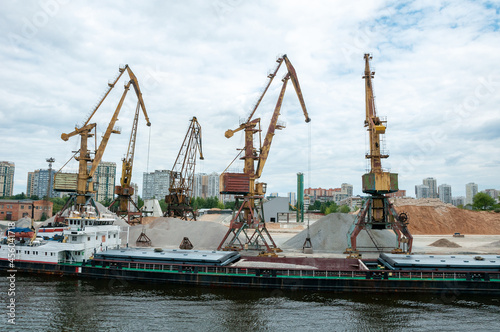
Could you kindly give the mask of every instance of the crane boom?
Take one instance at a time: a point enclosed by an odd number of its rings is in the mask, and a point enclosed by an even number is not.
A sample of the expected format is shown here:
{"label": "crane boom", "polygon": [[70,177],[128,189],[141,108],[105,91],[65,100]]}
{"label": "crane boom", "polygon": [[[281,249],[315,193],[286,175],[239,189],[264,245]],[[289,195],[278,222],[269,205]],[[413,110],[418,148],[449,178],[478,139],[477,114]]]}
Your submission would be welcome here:
{"label": "crane boom", "polygon": [[380,140],[380,135],[385,133],[386,126],[385,125],[385,121],[383,121],[377,116],[375,106],[373,89],[372,80],[374,77],[375,72],[371,72],[369,61],[372,57],[368,54],[364,54],[365,64],[365,69],[363,78],[365,79],[365,102],[366,112],[365,127],[368,127],[370,142],[370,153],[365,157],[371,160],[371,173],[382,173],[381,158],[388,158],[388,155],[381,153]]}

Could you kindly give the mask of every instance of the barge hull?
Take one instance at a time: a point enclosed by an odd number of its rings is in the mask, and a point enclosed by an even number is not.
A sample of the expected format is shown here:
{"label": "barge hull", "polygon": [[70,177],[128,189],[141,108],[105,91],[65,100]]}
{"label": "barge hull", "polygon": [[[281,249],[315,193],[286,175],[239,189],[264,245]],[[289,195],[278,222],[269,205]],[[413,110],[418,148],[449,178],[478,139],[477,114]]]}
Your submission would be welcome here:
{"label": "barge hull", "polygon": [[496,296],[500,295],[500,278],[499,273],[485,274],[478,278],[474,273],[472,278],[451,279],[447,278],[418,279],[418,277],[410,278],[403,278],[398,274],[399,278],[390,276],[386,273],[373,275],[372,271],[366,272],[358,272],[354,275],[337,277],[333,271],[328,276],[292,276],[276,275],[272,269],[248,269],[242,273],[227,273],[228,269],[220,268],[220,272],[205,272],[206,267],[198,267],[179,265],[170,266],[170,271],[162,271],[143,268],[126,268],[118,266],[95,266],[78,264],[55,264],[16,262],[16,270],[8,269],[8,261],[0,260],[0,270],[9,273],[15,272],[23,273],[56,275],[83,278],[117,280],[129,282],[144,282],[162,284],[172,284],[213,287],[303,291],[352,292],[393,293],[424,293],[457,296],[467,294],[479,294]]}

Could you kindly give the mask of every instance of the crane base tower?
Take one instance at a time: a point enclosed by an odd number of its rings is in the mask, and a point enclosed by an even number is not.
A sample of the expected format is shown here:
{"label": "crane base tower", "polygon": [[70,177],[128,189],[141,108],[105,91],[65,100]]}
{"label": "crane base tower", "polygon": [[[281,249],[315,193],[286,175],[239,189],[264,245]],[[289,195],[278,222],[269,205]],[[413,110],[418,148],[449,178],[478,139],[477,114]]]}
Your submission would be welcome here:
{"label": "crane base tower", "polygon": [[405,212],[398,215],[388,197],[381,195],[372,195],[366,201],[356,218],[354,223],[347,234],[347,239],[348,247],[344,253],[350,258],[357,258],[361,257],[357,244],[356,239],[361,230],[366,230],[369,236],[372,240],[378,250],[386,249],[379,246],[371,234],[370,230],[377,230],[392,229],[397,237],[397,242],[391,253],[411,253],[413,238],[408,229],[408,218]]}
{"label": "crane base tower", "polygon": [[[231,221],[229,229],[217,249],[218,250],[233,250],[237,251],[242,250],[255,250],[264,251],[269,254],[283,252],[276,245],[265,225],[261,212],[263,209],[262,204],[263,196],[236,196],[235,212]],[[225,241],[230,238],[229,242],[224,247]]]}

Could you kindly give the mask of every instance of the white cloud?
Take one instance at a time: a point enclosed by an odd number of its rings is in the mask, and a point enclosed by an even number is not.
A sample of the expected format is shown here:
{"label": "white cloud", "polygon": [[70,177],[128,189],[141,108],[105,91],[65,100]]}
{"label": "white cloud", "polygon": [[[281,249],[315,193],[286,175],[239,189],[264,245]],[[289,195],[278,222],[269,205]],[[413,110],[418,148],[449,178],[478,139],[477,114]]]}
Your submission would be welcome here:
{"label": "white cloud", "polygon": [[[296,191],[296,172],[306,172],[306,186],[337,187],[343,182],[352,183],[356,193],[361,193],[361,175],[365,172],[364,84],[361,78],[364,67],[363,53],[371,52],[376,73],[374,82],[378,114],[388,116],[387,146],[392,155],[384,164],[400,174],[400,187],[413,194],[414,186],[429,176],[437,177],[438,182],[452,185],[454,195],[463,195],[466,182],[477,182],[481,189],[500,188],[500,139],[499,135],[500,73],[498,69],[499,8],[487,2],[371,2],[356,3],[321,1],[304,2],[276,1],[249,2],[229,0],[173,2],[151,1],[141,3],[92,1],[85,3],[48,0],[36,2],[2,2],[0,52],[2,87],[0,91],[0,159],[16,162],[15,193],[26,191],[27,171],[48,167],[44,158],[56,157],[55,169],[62,166],[78,146],[77,137],[63,143],[60,133],[72,131],[83,120],[121,64],[128,63],[138,78],[152,125],[149,163],[148,156],[149,129],[141,118],[132,180],[142,185],[142,172],[171,168],[192,116],[197,116],[202,127],[205,161],[198,162],[198,170],[208,172],[225,170],[243,143],[240,135],[226,140],[224,131],[239,126],[239,119],[247,116],[261,89],[277,55],[286,53],[295,66],[312,123],[312,148],[311,171],[308,178],[308,126],[304,123],[301,109],[291,85],[286,93],[280,119],[287,123],[287,128],[276,133],[262,180],[268,182],[268,192]],[[136,98],[130,91],[118,122],[124,132],[111,138],[103,159],[120,164],[126,151]],[[114,90],[96,116],[99,132],[103,133],[122,92],[121,83]],[[278,77],[257,112],[265,132],[280,89]]]}

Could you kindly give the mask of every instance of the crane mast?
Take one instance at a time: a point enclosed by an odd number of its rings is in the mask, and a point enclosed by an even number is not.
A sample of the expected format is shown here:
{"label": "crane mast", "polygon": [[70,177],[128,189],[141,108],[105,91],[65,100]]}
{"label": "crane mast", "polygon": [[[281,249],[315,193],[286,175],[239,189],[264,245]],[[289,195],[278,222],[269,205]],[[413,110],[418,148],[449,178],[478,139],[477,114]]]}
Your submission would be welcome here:
{"label": "crane mast", "polygon": [[[303,111],[306,123],[310,121],[295,70],[287,56],[283,55],[276,60],[278,64],[272,73],[268,75],[269,80],[262,94],[250,114],[247,120],[234,130],[227,130],[225,134],[226,138],[230,138],[237,132],[243,130],[245,139],[244,156],[240,159],[244,160],[244,166],[243,173],[224,173],[222,178],[223,186],[221,193],[235,195],[236,202],[235,213],[231,221],[230,228],[220,244],[218,250],[222,248],[226,250],[238,250],[247,247],[254,249],[265,249],[269,253],[281,251],[276,245],[266,228],[263,216],[262,200],[266,191],[266,184],[256,182],[261,176],[270,151],[271,146],[276,130],[283,129],[285,125],[277,123],[288,81],[291,79]],[[263,143],[257,150],[254,146],[254,135],[260,132],[260,118],[252,119],[256,110],[283,62],[287,65],[287,72],[282,80],[282,87]],[[246,242],[241,242],[239,237],[242,232],[245,236]],[[254,229],[253,235],[247,235],[247,229]],[[225,242],[232,233],[233,235],[228,244],[224,247]]]}
{"label": "crane mast", "polygon": [[369,194],[361,211],[357,216],[347,235],[348,246],[345,252],[350,257],[360,257],[361,255],[357,249],[356,239],[361,230],[366,230],[377,248],[378,246],[371,234],[371,230],[391,229],[395,232],[397,240],[393,253],[407,253],[411,252],[412,244],[412,237],[407,227],[407,215],[403,213],[398,215],[389,199],[384,195],[398,191],[398,174],[388,172],[383,170],[381,160],[390,157],[381,148],[381,135],[386,133],[386,121],[381,119],[376,113],[372,80],[375,74],[370,68],[370,61],[372,58],[370,54],[364,54],[365,68],[363,78],[365,82],[365,118],[364,125],[367,129],[369,137],[369,152],[365,157],[370,160],[370,172],[362,175],[362,192]]}
{"label": "crane mast", "polygon": [[[139,118],[139,114],[143,104],[138,100],[135,113],[126,156],[122,160],[122,173],[120,181],[120,185],[115,186],[115,193],[117,196],[110,205],[109,209],[119,215],[129,224],[133,225],[142,223],[142,214],[139,210],[139,208],[132,198],[134,194],[134,189],[131,185],[136,139]],[[144,114],[148,114],[145,111],[144,109]],[[130,207],[135,207],[135,210]]]}
{"label": "crane mast", "polygon": [[[68,190],[74,192],[61,211],[57,215],[56,221],[63,221],[62,213],[73,203],[78,211],[86,204],[94,204],[92,196],[95,192],[92,179],[102,158],[111,134],[120,134],[120,130],[114,128],[125,99],[131,85],[133,86],[146,119],[148,126],[150,126],[150,122],[148,118],[137,79],[128,65],[119,68],[119,72],[113,80],[109,82],[107,89],[96,105],[91,111],[88,117],[81,127],[75,127],[75,130],[67,134],[62,132],[61,137],[62,140],[67,141],[71,136],[80,135],[80,148],[75,158],[79,163],[79,169],[75,179],[76,184],[74,189]],[[96,123],[89,123],[110,92],[126,70],[130,79],[124,86],[124,90],[100,143],[99,147],[96,149],[93,158],[88,148],[88,138],[95,136]],[[57,182],[57,174],[54,181]],[[68,191],[67,187],[62,191]]]}
{"label": "crane mast", "polygon": [[191,205],[190,206],[193,189],[197,152],[199,152],[200,158],[203,161],[201,127],[195,116],[192,119],[178,155],[174,163],[170,176],[169,194],[164,197],[167,204],[167,209],[164,216],[169,217],[176,217],[187,221],[190,217],[196,221],[196,216]]}

